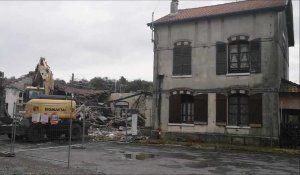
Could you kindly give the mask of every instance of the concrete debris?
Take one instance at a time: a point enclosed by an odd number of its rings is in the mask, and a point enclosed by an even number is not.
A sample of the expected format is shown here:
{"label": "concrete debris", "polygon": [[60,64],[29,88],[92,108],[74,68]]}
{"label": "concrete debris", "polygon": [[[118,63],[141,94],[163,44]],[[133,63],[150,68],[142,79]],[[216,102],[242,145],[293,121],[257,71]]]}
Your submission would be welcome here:
{"label": "concrete debris", "polygon": [[[77,111],[77,116],[81,121],[85,116],[85,120],[89,123],[88,135],[92,137],[94,141],[101,140],[120,141],[124,141],[141,140],[148,139],[148,137],[141,135],[139,131],[137,136],[132,136],[131,129],[131,112],[129,111],[126,116],[121,110],[121,112],[111,111],[111,108],[101,108],[89,107],[82,105],[76,109],[76,113]],[[144,118],[140,115],[138,115],[138,128],[143,128],[145,123]],[[126,127],[127,129],[127,138],[126,135]]]}
{"label": "concrete debris", "polygon": [[[85,112],[89,117],[91,124],[96,127],[106,126],[107,127],[119,128],[121,126],[125,127],[127,122],[127,126],[131,126],[131,115],[130,110],[127,114],[127,116],[124,116],[126,115],[122,113],[121,115],[118,113],[110,111],[109,112],[107,108],[96,108],[98,109],[87,107],[85,110]],[[145,123],[145,120],[143,116],[139,114],[137,114],[138,116],[138,126],[143,127],[144,127]]]}
{"label": "concrete debris", "polygon": [[90,135],[93,139],[93,141],[98,141],[102,140],[111,141],[126,141],[141,140],[145,140],[150,138],[147,136],[140,135],[136,136],[133,136],[132,137],[130,128],[128,128],[127,133],[127,138],[126,135],[126,131],[124,127],[123,129],[125,130],[121,130],[114,128],[115,129],[109,128],[97,128],[91,127],[89,130],[89,137]]}

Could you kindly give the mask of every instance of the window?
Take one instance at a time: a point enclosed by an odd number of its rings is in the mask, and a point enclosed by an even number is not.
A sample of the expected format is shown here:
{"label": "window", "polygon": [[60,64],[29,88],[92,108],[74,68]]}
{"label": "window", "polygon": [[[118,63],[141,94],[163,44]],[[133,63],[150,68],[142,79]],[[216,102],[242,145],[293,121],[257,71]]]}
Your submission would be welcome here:
{"label": "window", "polygon": [[281,47],[282,53],[284,58],[286,59],[287,57],[287,44],[286,39],[284,31],[282,34],[282,38],[279,46]]}
{"label": "window", "polygon": [[169,123],[188,123],[193,124],[191,123],[200,124],[207,124],[208,112],[208,95],[206,94],[202,94],[194,96],[189,94],[183,94],[175,93],[177,94],[172,94],[169,99]]}
{"label": "window", "polygon": [[183,41],[181,42],[176,42],[174,46],[173,53],[173,75],[191,75],[191,42]]}
{"label": "window", "polygon": [[194,99],[192,95],[184,94],[174,94],[176,95],[171,95],[169,99],[170,104],[169,109],[169,123],[193,123],[194,119]]}
{"label": "window", "polygon": [[247,126],[249,125],[248,108],[248,96],[243,94],[235,94],[230,96],[229,95],[228,104],[228,123],[229,125],[242,126]]}
{"label": "window", "polygon": [[[222,94],[216,94],[216,125],[221,125],[225,126],[226,124],[236,126],[242,126],[259,127],[257,128],[262,127],[262,115],[263,111],[262,94],[258,93],[259,94],[253,94],[249,96],[242,94],[237,93],[232,95],[231,94],[228,98],[226,95]],[[228,120],[227,118],[228,115]]]}
{"label": "window", "polygon": [[249,72],[250,67],[249,54],[249,43],[246,41],[236,41],[238,42],[230,43],[229,48],[229,53],[228,68],[228,72],[231,73],[242,73]]}
{"label": "window", "polygon": [[248,42],[248,37],[244,36],[236,36],[228,39],[230,43],[218,42],[216,44],[216,75],[223,75],[229,73],[249,73],[247,72],[256,73],[261,73],[261,40],[258,38]]}
{"label": "window", "polygon": [[181,122],[184,123],[193,123],[194,119],[194,101],[193,96],[189,95],[181,95]]}

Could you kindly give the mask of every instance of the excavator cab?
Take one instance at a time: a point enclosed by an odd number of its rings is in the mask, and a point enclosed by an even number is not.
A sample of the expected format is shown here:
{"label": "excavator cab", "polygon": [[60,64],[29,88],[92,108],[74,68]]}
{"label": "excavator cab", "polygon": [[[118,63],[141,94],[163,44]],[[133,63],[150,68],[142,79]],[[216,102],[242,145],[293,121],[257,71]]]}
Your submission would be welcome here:
{"label": "excavator cab", "polygon": [[36,99],[43,95],[45,95],[45,89],[43,88],[36,87],[30,86],[28,87],[26,87],[23,97],[23,102],[25,103],[32,99]]}

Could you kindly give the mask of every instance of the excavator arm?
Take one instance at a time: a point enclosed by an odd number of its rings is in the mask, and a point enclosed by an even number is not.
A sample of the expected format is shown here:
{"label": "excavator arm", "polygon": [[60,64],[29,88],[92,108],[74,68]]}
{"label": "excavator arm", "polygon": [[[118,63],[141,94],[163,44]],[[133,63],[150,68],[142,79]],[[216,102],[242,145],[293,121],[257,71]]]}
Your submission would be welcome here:
{"label": "excavator arm", "polygon": [[34,76],[32,84],[35,87],[43,87],[45,90],[45,95],[52,95],[53,93],[54,87],[54,83],[52,71],[51,72],[50,68],[45,60],[45,58],[41,57],[39,62],[36,67]]}

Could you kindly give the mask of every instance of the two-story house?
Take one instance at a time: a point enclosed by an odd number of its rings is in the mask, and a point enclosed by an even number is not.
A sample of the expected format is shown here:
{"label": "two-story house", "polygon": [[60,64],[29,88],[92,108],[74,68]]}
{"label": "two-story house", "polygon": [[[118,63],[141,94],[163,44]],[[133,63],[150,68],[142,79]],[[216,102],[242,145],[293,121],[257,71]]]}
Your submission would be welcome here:
{"label": "two-story house", "polygon": [[153,125],[161,130],[164,137],[176,138],[183,137],[198,140],[224,142],[242,142],[246,144],[277,143],[280,133],[280,117],[279,90],[282,79],[288,79],[289,53],[288,48],[294,45],[293,17],[291,0],[247,0],[203,7],[178,10],[178,0],[172,0],[170,14],[148,24],[154,33],[154,76]]}

